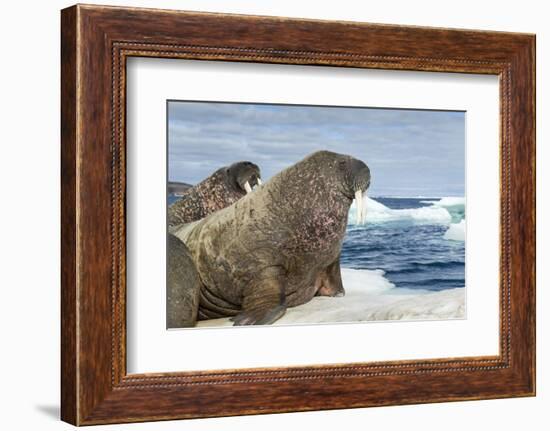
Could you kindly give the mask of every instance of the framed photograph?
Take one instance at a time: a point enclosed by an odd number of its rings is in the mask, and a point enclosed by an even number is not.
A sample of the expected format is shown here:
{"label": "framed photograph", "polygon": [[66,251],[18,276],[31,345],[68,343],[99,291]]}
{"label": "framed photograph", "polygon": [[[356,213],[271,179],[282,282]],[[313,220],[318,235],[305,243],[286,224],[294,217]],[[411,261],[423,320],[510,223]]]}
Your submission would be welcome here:
{"label": "framed photograph", "polygon": [[[167,249],[167,328],[214,327],[231,325],[336,323],[420,319],[465,319],[465,297],[465,111],[402,109],[169,100],[167,104],[168,136],[168,226],[170,238]],[[279,268],[275,284],[259,297],[256,292],[265,283],[261,268]],[[146,293],[157,293],[138,282],[144,301],[152,301]],[[248,299],[248,278],[260,278]],[[495,187],[499,169],[495,163],[493,174]],[[180,259],[189,256],[189,269]],[[272,303],[266,302],[268,295],[274,294]],[[152,256],[142,256],[144,262],[150,261]],[[215,273],[223,259],[220,275]],[[235,220],[240,225],[235,233]]]}
{"label": "framed photograph", "polygon": [[65,422],[82,425],[527,396],[535,395],[535,35],[523,34],[81,5],[62,10],[61,42],[62,54],[62,347],[61,416]]}

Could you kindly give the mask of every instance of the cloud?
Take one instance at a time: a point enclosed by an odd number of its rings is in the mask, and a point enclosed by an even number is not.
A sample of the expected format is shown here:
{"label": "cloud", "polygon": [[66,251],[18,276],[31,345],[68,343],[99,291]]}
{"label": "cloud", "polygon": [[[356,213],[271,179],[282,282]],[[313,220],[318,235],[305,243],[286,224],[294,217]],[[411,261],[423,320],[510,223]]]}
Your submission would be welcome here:
{"label": "cloud", "polygon": [[263,177],[267,179],[282,169],[298,161],[313,151],[324,149],[352,155],[366,162],[371,169],[373,177],[371,195],[464,195],[465,117],[463,112],[305,106],[171,101],[169,105],[169,179],[197,183],[220,167],[241,160],[249,160],[258,164],[262,170]]}

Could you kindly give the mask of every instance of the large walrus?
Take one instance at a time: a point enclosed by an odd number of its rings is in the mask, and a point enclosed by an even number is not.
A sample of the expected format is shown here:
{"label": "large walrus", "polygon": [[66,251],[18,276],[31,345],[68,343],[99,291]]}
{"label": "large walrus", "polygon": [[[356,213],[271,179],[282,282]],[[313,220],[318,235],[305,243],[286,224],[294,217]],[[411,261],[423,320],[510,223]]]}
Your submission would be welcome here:
{"label": "large walrus", "polygon": [[[188,247],[200,279],[197,316],[199,320],[232,316],[235,325],[250,325],[271,324],[282,316],[287,308],[309,302],[316,294],[334,296],[344,294],[340,273],[339,257],[346,229],[348,214],[351,203],[356,197],[358,209],[362,209],[362,194],[370,185],[370,172],[365,163],[350,156],[323,151],[312,154],[296,164],[282,171],[265,184],[232,205],[201,220],[178,228],[174,232]],[[187,295],[196,295],[195,286],[188,286]],[[362,210],[358,210],[358,217],[362,219]],[[186,322],[186,326],[191,326],[196,322]]]}
{"label": "large walrus", "polygon": [[199,220],[212,213],[222,209],[232,204],[246,194],[251,192],[253,187],[261,184],[260,171],[258,166],[248,161],[242,161],[219,169],[207,178],[184,192],[180,199],[168,207],[168,226],[174,226]]}

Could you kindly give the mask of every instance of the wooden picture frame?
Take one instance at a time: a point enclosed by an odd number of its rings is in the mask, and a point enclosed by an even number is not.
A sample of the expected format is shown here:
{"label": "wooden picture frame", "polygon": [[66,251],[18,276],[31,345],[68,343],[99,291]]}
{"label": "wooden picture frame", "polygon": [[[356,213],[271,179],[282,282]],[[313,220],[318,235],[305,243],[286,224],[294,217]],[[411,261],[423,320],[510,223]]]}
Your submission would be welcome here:
{"label": "wooden picture frame", "polygon": [[[535,395],[535,36],[527,34],[414,27],[158,10],[78,5],[62,10],[61,41],[62,236],[61,419],[75,425],[81,425],[406,404]],[[126,59],[131,56],[335,66],[359,68],[470,73],[499,75],[500,81],[501,214],[500,225],[500,355],[494,356],[235,370],[144,374],[126,374],[125,268],[125,123]]]}

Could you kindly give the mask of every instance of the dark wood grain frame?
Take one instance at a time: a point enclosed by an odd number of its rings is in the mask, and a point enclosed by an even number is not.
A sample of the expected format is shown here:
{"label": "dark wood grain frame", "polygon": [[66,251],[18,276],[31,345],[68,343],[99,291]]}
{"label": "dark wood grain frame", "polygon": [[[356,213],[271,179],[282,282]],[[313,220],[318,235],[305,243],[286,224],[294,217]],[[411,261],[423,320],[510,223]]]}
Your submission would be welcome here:
{"label": "dark wood grain frame", "polygon": [[[62,11],[61,41],[62,231],[61,417],[65,421],[77,425],[329,409],[525,396],[535,395],[535,35],[340,22],[78,5]],[[126,60],[130,56],[310,65],[325,65],[360,68],[493,74],[500,77],[501,216],[500,221],[500,355],[496,356],[275,368],[145,374],[126,374],[125,267],[125,138]]]}

